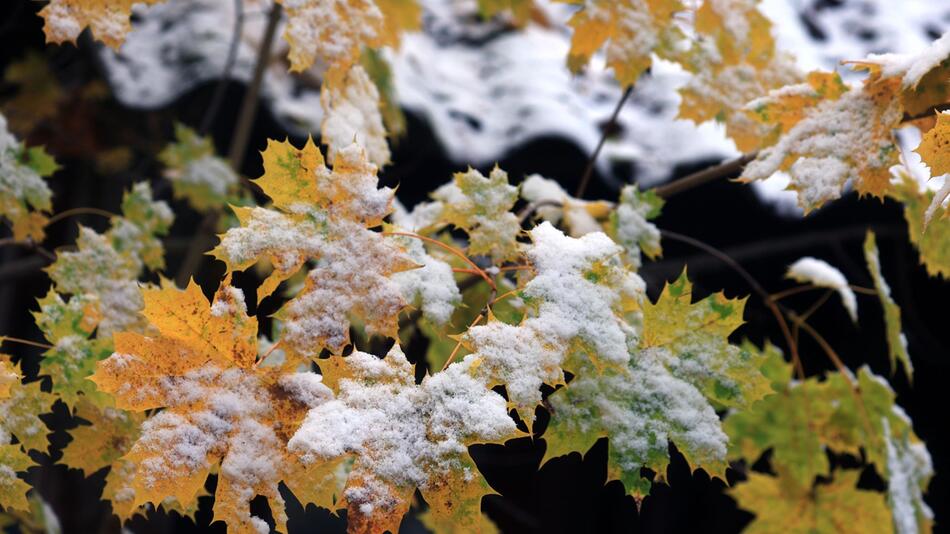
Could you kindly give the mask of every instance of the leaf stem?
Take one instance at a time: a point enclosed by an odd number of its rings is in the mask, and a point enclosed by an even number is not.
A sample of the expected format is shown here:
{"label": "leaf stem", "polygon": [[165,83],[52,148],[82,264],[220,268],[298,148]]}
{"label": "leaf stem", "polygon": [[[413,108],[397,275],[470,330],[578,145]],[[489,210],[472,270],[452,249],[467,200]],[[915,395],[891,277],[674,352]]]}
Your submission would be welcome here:
{"label": "leaf stem", "polygon": [[[462,345],[461,338],[459,338],[455,347],[450,355],[446,360],[441,370],[442,372],[449,366],[456,356]],[[468,326],[467,330],[471,328],[481,321],[485,314],[479,314],[472,323]]]}
{"label": "leaf stem", "polygon": [[96,215],[108,218],[115,217],[119,215],[108,211],[93,207],[77,207],[75,208],[68,209],[53,215],[48,219],[45,226],[49,226],[59,221],[73,216],[82,215]]}
{"label": "leaf stem", "polygon": [[486,281],[493,290],[497,289],[495,282],[491,278],[484,270],[480,268],[460,250],[447,244],[435,239],[410,232],[405,232],[390,231],[381,233],[384,235],[401,236],[418,239],[435,245],[445,249],[458,257],[467,263],[472,269],[473,274],[477,274]]}
{"label": "leaf stem", "polygon": [[0,344],[7,342],[12,342],[46,349],[48,350],[54,348],[52,345],[11,336],[0,336]]}

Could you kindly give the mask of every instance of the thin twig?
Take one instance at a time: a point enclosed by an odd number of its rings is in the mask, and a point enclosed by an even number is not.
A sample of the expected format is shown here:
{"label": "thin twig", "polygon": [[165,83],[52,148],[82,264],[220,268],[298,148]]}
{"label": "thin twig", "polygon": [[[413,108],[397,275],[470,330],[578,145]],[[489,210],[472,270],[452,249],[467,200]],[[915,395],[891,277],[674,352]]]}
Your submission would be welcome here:
{"label": "thin twig", "polygon": [[49,226],[59,221],[69,217],[81,215],[96,215],[108,218],[116,217],[118,215],[102,209],[91,207],[75,207],[55,214],[48,219],[45,226]]}
{"label": "thin twig", "polygon": [[382,232],[383,235],[403,236],[418,239],[438,246],[452,253],[467,263],[471,267],[473,271],[486,281],[493,290],[497,289],[495,283],[488,274],[458,249],[440,241],[435,239],[409,232]]}
{"label": "thin twig", "polygon": [[54,254],[31,239],[21,240],[17,240],[9,237],[0,239],[0,246],[16,246],[23,247],[38,253],[42,257],[51,262],[55,262],[56,258],[55,254]]}
{"label": "thin twig", "polygon": [[766,290],[759,284],[757,280],[738,263],[725,253],[703,242],[691,237],[666,230],[660,230],[662,237],[685,243],[704,251],[720,260],[731,268],[744,279],[751,288],[762,300],[769,309],[779,325],[791,353],[792,361],[800,378],[804,379],[804,369],[799,355],[797,346],[788,325],[782,312]]}
{"label": "thin twig", "polygon": [[688,175],[663,185],[653,188],[654,192],[662,198],[667,198],[695,187],[723,178],[731,177],[739,174],[746,165],[757,157],[758,152],[745,153],[739,157]]}
{"label": "thin twig", "polygon": [[594,151],[590,157],[574,196],[581,199],[593,174],[597,159],[604,145],[616,122],[620,112],[623,106],[632,93],[633,85],[627,87],[604,128],[602,135]]}
{"label": "thin twig", "polygon": [[[829,289],[824,286],[817,286],[808,284],[794,287],[771,294],[771,298],[776,301],[783,299],[790,296],[819,289]],[[857,293],[875,296],[877,295],[877,291],[873,289],[850,284],[847,286]]]}
{"label": "thin twig", "polygon": [[16,337],[6,336],[0,336],[0,345],[4,342],[12,342],[46,349],[48,350],[53,348],[53,346],[48,344],[33,341]]}
{"label": "thin twig", "polygon": [[[229,153],[229,161],[233,169],[240,174],[240,169],[243,161],[257,109],[259,92],[261,87],[282,12],[282,5],[275,2],[271,8],[263,40],[261,41],[251,82],[244,95]],[[204,252],[210,245],[210,240],[220,216],[220,211],[211,211],[206,215],[194,237],[175,278],[178,286],[184,286],[199,266]]]}
{"label": "thin twig", "polygon": [[212,125],[223,101],[227,87],[231,80],[231,73],[235,64],[243,30],[244,16],[243,5],[245,0],[234,0],[235,18],[227,58],[220,78],[217,84],[210,103],[204,115],[199,128],[199,135],[204,136]]}

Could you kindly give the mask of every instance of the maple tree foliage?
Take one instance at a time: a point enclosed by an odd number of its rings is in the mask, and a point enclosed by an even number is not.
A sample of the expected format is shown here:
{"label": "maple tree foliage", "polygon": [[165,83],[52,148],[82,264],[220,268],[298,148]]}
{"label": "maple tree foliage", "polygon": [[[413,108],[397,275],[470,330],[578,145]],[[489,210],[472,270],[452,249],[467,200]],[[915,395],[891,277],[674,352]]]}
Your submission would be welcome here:
{"label": "maple tree foliage", "polygon": [[[801,316],[773,295],[760,295],[787,333],[786,347],[735,342],[747,301],[716,292],[697,299],[685,270],[651,301],[639,268],[662,255],[667,234],[653,224],[667,201],[657,191],[626,184],[615,199],[587,200],[539,174],[514,183],[503,169],[461,171],[408,211],[377,176],[393,157],[389,142],[400,126],[384,49],[420,25],[421,7],[413,0],[275,0],[291,72],[317,71],[322,84],[320,143],[270,140],[262,152],[263,176],[247,181],[217,152],[212,139],[180,123],[155,156],[173,193],[220,231],[218,245],[203,251],[225,265],[211,301],[193,279],[182,289],[166,278],[164,243],[175,215],[145,179],[129,187],[105,232],[81,225],[74,245],[48,253],[50,287],[31,313],[46,343],[5,336],[0,340],[41,346],[39,377],[24,377],[14,359],[0,355],[0,509],[17,519],[37,514],[26,472],[35,466],[29,452],[47,450],[45,415],[57,401],[78,421],[58,462],[89,475],[108,468],[102,495],[122,523],[156,506],[194,519],[209,476],[217,475],[212,516],[235,532],[269,532],[272,525],[251,513],[251,500],[266,497],[276,531],[288,531],[282,483],[302,502],[345,513],[350,533],[396,531],[420,494],[428,508],[419,518],[433,532],[493,532],[496,527],[482,512],[482,497],[495,493],[470,454],[470,446],[532,436],[545,441],[544,463],[608,440],[607,474],[640,504],[665,477],[674,445],[689,465],[725,482],[727,468],[741,466],[745,476],[726,492],[754,516],[748,532],[864,532],[891,528],[901,534],[929,532],[934,516],[924,497],[934,471],[930,455],[887,380],[866,366],[851,372]],[[754,0],[561,0],[576,7],[565,24],[573,31],[566,67],[575,72],[604,63],[622,87],[633,86],[657,59],[678,63],[690,77],[680,90],[680,118],[718,122],[747,158],[740,181],[764,180],[784,171],[806,215],[853,188],[859,193],[902,203],[911,239],[929,275],[950,277],[950,112],[935,112],[950,103],[950,33],[916,56],[874,55],[849,62],[865,75],[861,83],[846,83],[836,72],[799,73],[790,54],[776,49],[769,22]],[[9,131],[6,115],[0,115],[0,212],[15,244],[42,250],[53,208],[50,179],[59,166],[41,146],[28,146]],[[914,369],[898,306],[886,279],[876,238],[869,230],[862,248],[873,289],[856,287],[831,263],[807,255],[788,267],[786,278],[836,295],[855,324],[860,316],[856,290],[874,294],[881,307],[890,368],[913,380]],[[50,0],[40,11],[48,43],[74,42],[87,26],[96,40],[119,49],[131,27],[132,1]],[[928,188],[902,162],[894,130],[909,124],[923,132],[917,152],[930,171]],[[233,274],[254,268],[263,279],[253,301],[279,303],[269,324],[250,314]],[[522,28],[537,14],[531,0],[479,0],[483,16],[505,16]],[[798,332],[812,333],[836,369],[809,377],[802,372]],[[829,452],[849,457],[884,480],[884,493],[859,485],[860,471],[829,462]],[[543,433],[534,427],[539,409],[551,416]]]}

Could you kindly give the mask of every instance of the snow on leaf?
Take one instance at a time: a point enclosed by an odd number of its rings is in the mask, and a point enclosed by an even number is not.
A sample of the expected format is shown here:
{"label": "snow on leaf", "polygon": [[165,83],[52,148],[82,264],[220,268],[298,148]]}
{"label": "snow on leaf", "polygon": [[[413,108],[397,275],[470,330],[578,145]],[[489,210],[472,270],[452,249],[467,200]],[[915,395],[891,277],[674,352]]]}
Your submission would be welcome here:
{"label": "snow on leaf", "polygon": [[99,301],[90,294],[73,295],[67,302],[51,288],[46,296],[38,301],[41,310],[32,313],[37,325],[53,347],[45,352],[40,363],[41,373],[52,377],[52,392],[71,408],[83,397],[100,406],[109,406],[110,398],[97,391],[94,384],[85,379],[94,372],[96,362],[109,356],[112,352],[111,339],[107,337],[91,339],[90,335],[99,323],[100,318]]}
{"label": "snow on leaf", "polygon": [[656,303],[646,303],[643,307],[643,332],[640,342],[640,349],[660,348],[668,351],[669,357],[664,361],[673,375],[694,385],[710,400],[723,406],[734,407],[747,407],[771,392],[769,382],[760,370],[761,357],[729,343],[728,336],[743,323],[744,299],[728,299],[721,293],[712,294],[696,302],[692,302],[692,288],[685,271],[678,279],[665,287]]}
{"label": "snow on leaf", "polygon": [[858,313],[856,297],[847,280],[841,271],[822,260],[811,257],[803,257],[788,267],[785,277],[806,284],[810,284],[817,287],[823,287],[835,290],[839,295],[845,308],[853,321],[857,322]]}
{"label": "snow on leaf", "polygon": [[896,370],[897,360],[901,363],[908,378],[912,380],[913,376],[913,366],[908,351],[906,338],[902,331],[900,308],[891,296],[890,286],[884,278],[882,273],[876,239],[873,232],[868,231],[863,246],[865,259],[873,280],[875,289],[877,293],[884,311],[884,319],[891,366],[892,370]]}
{"label": "snow on leaf", "polygon": [[258,289],[258,300],[272,293],[280,283],[301,269],[307,260],[316,260],[316,266],[308,272],[303,290],[277,313],[277,317],[283,321],[285,348],[305,357],[316,356],[324,346],[338,354],[349,342],[350,315],[362,318],[368,332],[394,337],[398,331],[397,317],[406,303],[398,285],[390,276],[417,266],[394,241],[368,228],[379,225],[391,209],[393,191],[389,188],[377,189],[376,167],[367,161],[365,152],[354,143],[337,153],[332,171],[326,167],[322,155],[309,139],[303,149],[297,149],[288,142],[269,141],[267,150],[263,152],[265,174],[256,182],[273,201],[274,208],[233,208],[242,226],[227,231],[211,254],[225,262],[229,272],[248,268],[263,259],[268,259],[275,269]]}
{"label": "snow on leaf", "polygon": [[342,82],[342,77],[350,66],[359,60],[361,48],[365,46],[373,48],[386,44],[398,44],[398,33],[405,23],[410,29],[418,25],[418,12],[408,1],[386,0],[278,0],[284,7],[288,21],[283,35],[290,46],[289,58],[292,71],[298,72],[306,70],[318,59],[328,66],[327,80],[332,86]]}
{"label": "snow on leaf", "polygon": [[518,245],[516,239],[522,229],[517,218],[511,211],[518,197],[518,188],[509,184],[507,173],[496,166],[486,178],[479,171],[470,168],[467,172],[454,174],[454,183],[439,188],[433,194],[433,198],[443,202],[441,219],[467,232],[469,236],[469,253],[473,255],[490,255],[495,262],[514,259],[518,256]]}
{"label": "snow on leaf", "polygon": [[641,73],[651,66],[651,53],[670,50],[675,39],[679,37],[674,24],[674,14],[684,8],[678,0],[560,0],[583,7],[572,16],[568,24],[574,29],[567,63],[574,73],[582,69],[606,42],[606,62],[608,67],[612,67],[618,81],[624,86],[633,85]]}
{"label": "snow on leaf", "polygon": [[530,231],[533,243],[525,249],[535,275],[519,293],[528,310],[523,321],[515,327],[497,320],[470,328],[461,339],[471,353],[463,361],[470,362],[476,376],[490,385],[505,384],[510,404],[530,427],[534,420],[535,407],[541,402],[540,386],[563,384],[563,368],[577,362],[565,363],[570,356],[583,356],[598,365],[624,366],[629,358],[629,350],[636,342],[636,329],[627,321],[626,314],[635,310],[643,294],[643,281],[636,275],[626,270],[619,259],[621,248],[600,232],[588,234],[578,239],[566,236],[546,221]]}
{"label": "snow on leaf", "polygon": [[0,113],[0,216],[11,221],[14,240],[23,240],[29,238],[39,242],[43,240],[45,235],[44,229],[47,219],[45,213],[51,209],[51,191],[43,178],[52,174],[58,167],[51,157],[40,147],[27,148],[8,131],[6,118]]}
{"label": "snow on leaf", "polygon": [[904,217],[907,222],[909,238],[916,247],[920,257],[920,263],[924,265],[930,277],[939,275],[950,279],[950,218],[946,214],[949,208],[938,206],[931,218],[931,224],[924,226],[925,215],[930,206],[934,205],[934,193],[929,191],[921,191],[916,180],[903,169],[898,169],[896,183],[889,195],[902,203],[904,208]]}
{"label": "snow on leaf", "polygon": [[28,511],[30,506],[25,495],[30,488],[29,484],[17,477],[16,473],[25,471],[34,464],[28,455],[22,451],[20,445],[0,444],[0,507],[7,511],[13,510]]}
{"label": "snow on leaf", "polygon": [[[542,205],[536,209],[536,213],[543,219],[556,225],[563,219],[564,223],[572,237],[580,237],[588,233],[602,231],[601,221],[607,217],[612,207],[611,203],[604,201],[589,201],[572,197],[555,180],[547,179],[536,173],[525,178],[520,187],[520,192],[523,199],[532,203]],[[542,204],[561,204],[559,206]]]}
{"label": "snow on leaf", "polygon": [[648,348],[635,354],[628,367],[606,370],[599,374],[592,368],[585,369],[566,386],[548,397],[553,416],[544,436],[547,446],[545,458],[549,459],[575,451],[585,452],[601,437],[609,437],[608,478],[621,480],[629,493],[639,500],[650,492],[651,482],[641,477],[640,469],[645,466],[656,472],[658,481],[663,481],[669,461],[669,443],[673,442],[684,455],[692,469],[701,467],[712,476],[724,479],[728,438],[722,430],[718,416],[701,391],[694,385],[673,375],[665,365],[671,355],[665,348]]}
{"label": "snow on leaf", "polygon": [[447,325],[455,310],[462,303],[462,296],[456,283],[452,267],[447,263],[428,254],[421,240],[400,236],[392,236],[405,250],[408,257],[420,267],[392,274],[392,279],[399,287],[406,302],[419,304],[426,319],[436,326]]}
{"label": "snow on leaf", "polygon": [[357,350],[345,358],[335,357],[345,369],[337,385],[337,398],[312,409],[287,446],[307,465],[352,455],[354,459],[339,506],[346,506],[350,532],[368,532],[397,531],[402,516],[408,510],[413,491],[418,488],[430,506],[430,512],[437,522],[453,521],[477,530],[484,521],[479,508],[482,495],[492,493],[467,453],[467,446],[476,443],[499,443],[517,434],[514,422],[508,417],[504,399],[473,378],[467,364],[458,362],[416,385],[412,367],[396,344],[383,360]]}
{"label": "snow on leaf", "polygon": [[361,65],[357,63],[350,67],[340,85],[328,85],[323,87],[321,93],[321,102],[325,114],[321,129],[322,142],[328,146],[328,161],[333,164],[336,153],[355,142],[366,150],[368,160],[373,164],[380,167],[390,162],[390,153],[380,107],[380,96],[376,86]]}
{"label": "snow on leaf", "polygon": [[738,148],[745,152],[759,148],[768,132],[768,127],[751,119],[743,110],[745,104],[773,89],[800,81],[801,76],[794,64],[794,58],[787,54],[776,53],[770,32],[771,23],[758,9],[754,0],[708,0],[697,10],[694,28],[698,37],[689,49],[676,58],[692,75],[680,92],[682,99],[679,116],[700,123],[714,119],[725,124],[729,136],[735,141]]}
{"label": "snow on leaf", "polygon": [[837,470],[831,482],[819,484],[812,488],[810,484],[803,486],[781,475],[777,477],[751,472],[747,481],[736,485],[729,493],[738,503],[739,507],[754,513],[757,518],[743,531],[749,534],[762,534],[776,532],[795,534],[857,534],[878,531],[889,522],[889,514],[882,494],[857,488],[860,470]]}
{"label": "snow on leaf", "polygon": [[950,32],[946,32],[927,47],[914,54],[871,54],[863,60],[851,62],[862,68],[866,68],[884,78],[899,79],[901,86],[900,99],[906,112],[913,116],[925,113],[933,106],[945,103],[950,99],[950,87],[946,82],[950,74]]}
{"label": "snow on leaf", "polygon": [[90,28],[95,38],[114,49],[120,48],[131,28],[130,21],[132,6],[139,3],[152,4],[160,0],[51,0],[38,14],[44,19],[44,29],[47,43],[75,42],[79,35],[86,27]]}
{"label": "snow on leaf", "polygon": [[660,214],[664,201],[651,191],[641,192],[636,185],[627,185],[621,191],[620,200],[615,211],[611,213],[611,233],[619,244],[623,246],[630,266],[635,270],[641,266],[641,251],[646,254],[649,258],[654,259],[662,255],[662,250],[659,230],[649,220],[656,218]]}
{"label": "snow on leaf", "polygon": [[9,356],[0,354],[0,400],[6,399],[10,397],[12,389],[18,384],[22,378],[16,366],[11,363]]}
{"label": "snow on leaf", "polygon": [[[919,153],[923,161],[930,167],[933,178],[950,173],[950,112],[942,112],[936,115],[936,123],[934,127],[923,134],[922,140],[919,146],[915,151]],[[944,177],[945,183],[934,196],[924,215],[924,228],[928,225],[939,208],[943,208],[950,196],[950,178]],[[948,211],[944,210],[943,217],[947,216]]]}
{"label": "snow on leaf", "polygon": [[239,177],[225,160],[216,156],[212,140],[207,137],[201,137],[193,130],[177,122],[175,128],[176,141],[168,145],[159,155],[160,161],[167,167],[163,175],[171,181],[175,198],[184,198],[195,210],[204,211],[221,208],[232,197],[239,182]]}
{"label": "snow on leaf", "polygon": [[199,287],[192,282],[184,291],[166,284],[160,289],[143,290],[144,314],[160,334],[148,337],[130,331],[115,334],[115,353],[100,363],[91,379],[102,390],[115,395],[117,407],[138,411],[160,407],[165,409],[143,423],[140,437],[125,458],[136,466],[132,484],[134,492],[133,508],[148,501],[157,504],[171,497],[188,507],[194,500],[210,471],[216,468],[219,475],[214,516],[240,532],[252,530],[263,521],[250,515],[249,502],[258,494],[271,500],[278,531],[285,531],[286,517],[277,487],[283,476],[286,442],[307,410],[333,396],[316,374],[288,372],[285,368],[254,366],[257,355],[257,320],[247,316],[241,293],[229,286],[229,276],[210,306]]}
{"label": "snow on leaf", "polygon": [[934,516],[933,512],[923,500],[923,493],[934,473],[931,457],[924,444],[917,441],[910,431],[905,430],[895,437],[891,432],[888,418],[882,418],[882,425],[886,440],[886,451],[887,455],[886,474],[888,481],[888,501],[892,514],[894,527],[896,534],[916,534],[930,531]]}
{"label": "snow on leaf", "polygon": [[789,189],[798,192],[799,204],[807,213],[840,196],[844,186],[850,180],[859,193],[882,197],[889,189],[889,168],[898,163],[898,151],[891,130],[898,125],[903,115],[898,98],[899,83],[893,79],[868,78],[863,85],[845,90],[836,74],[811,74],[807,84],[790,85],[770,92],[768,96],[750,102],[746,107],[752,117],[766,124],[774,124],[779,135],[776,143],[760,150],[757,157],[745,167],[740,180],[747,182],[767,179],[780,170],[790,174]]}

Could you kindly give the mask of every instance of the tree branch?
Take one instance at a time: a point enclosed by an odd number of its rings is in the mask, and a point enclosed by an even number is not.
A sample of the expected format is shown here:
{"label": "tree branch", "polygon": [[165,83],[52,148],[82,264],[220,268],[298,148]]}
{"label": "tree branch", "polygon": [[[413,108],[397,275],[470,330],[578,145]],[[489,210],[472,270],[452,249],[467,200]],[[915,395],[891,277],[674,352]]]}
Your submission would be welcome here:
{"label": "tree branch", "polygon": [[601,137],[594,151],[590,157],[574,196],[577,198],[582,198],[592,176],[595,167],[596,161],[614,125],[624,104],[632,93],[633,87],[631,84],[624,92],[605,127]]}
{"label": "tree branch", "polygon": [[225,64],[221,76],[216,87],[210,103],[204,115],[199,128],[199,135],[204,136],[212,125],[223,101],[226,89],[231,80],[231,72],[235,64],[243,30],[244,16],[243,4],[245,0],[234,0],[235,18],[234,25],[232,29],[232,36]]}

